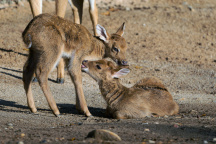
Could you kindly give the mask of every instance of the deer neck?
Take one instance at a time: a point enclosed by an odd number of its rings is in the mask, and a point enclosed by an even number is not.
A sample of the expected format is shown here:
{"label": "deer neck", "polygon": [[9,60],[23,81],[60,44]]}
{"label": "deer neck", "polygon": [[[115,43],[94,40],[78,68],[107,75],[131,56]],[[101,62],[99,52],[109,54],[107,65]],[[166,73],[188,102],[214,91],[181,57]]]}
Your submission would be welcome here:
{"label": "deer neck", "polygon": [[92,44],[92,50],[90,54],[93,60],[97,60],[101,59],[105,57],[105,54],[106,46],[102,41],[95,37],[94,39],[93,37]]}
{"label": "deer neck", "polygon": [[121,98],[124,94],[128,88],[125,87],[121,84],[120,83],[118,79],[114,79],[111,81],[100,81],[99,83],[99,87],[103,96],[109,106],[110,105],[117,103]]}

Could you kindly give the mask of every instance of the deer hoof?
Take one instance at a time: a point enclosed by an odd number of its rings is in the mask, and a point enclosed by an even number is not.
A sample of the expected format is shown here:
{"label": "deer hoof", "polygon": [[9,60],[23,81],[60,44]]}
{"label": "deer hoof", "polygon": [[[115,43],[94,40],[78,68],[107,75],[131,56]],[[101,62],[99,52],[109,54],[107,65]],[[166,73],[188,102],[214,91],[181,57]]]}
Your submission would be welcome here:
{"label": "deer hoof", "polygon": [[56,114],[54,115],[58,118],[61,118],[61,115],[60,114]]}
{"label": "deer hoof", "polygon": [[62,84],[64,83],[64,78],[57,78],[57,83]]}
{"label": "deer hoof", "polygon": [[34,113],[38,112],[37,111],[37,109],[35,108],[31,108],[31,112]]}

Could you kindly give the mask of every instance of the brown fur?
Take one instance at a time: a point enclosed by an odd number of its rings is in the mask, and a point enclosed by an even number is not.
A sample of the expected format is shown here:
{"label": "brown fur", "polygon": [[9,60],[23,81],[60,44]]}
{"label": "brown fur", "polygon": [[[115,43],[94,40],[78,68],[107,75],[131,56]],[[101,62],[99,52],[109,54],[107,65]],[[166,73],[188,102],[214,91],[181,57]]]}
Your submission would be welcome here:
{"label": "brown fur", "polygon": [[159,79],[152,77],[145,78],[141,80],[131,88],[128,88],[122,85],[117,78],[129,72],[129,69],[122,69],[118,67],[120,66],[115,67],[111,62],[104,60],[99,60],[97,61],[92,61],[84,62],[85,68],[82,70],[86,72],[98,82],[100,90],[107,103],[107,112],[113,117],[118,119],[137,118],[141,118],[147,116],[151,116],[151,114],[155,114],[159,116],[169,115],[173,115],[178,113],[179,107],[175,101],[174,101],[172,96],[167,89]]}
{"label": "brown fur", "polygon": [[[32,112],[37,112],[34,102],[31,90],[31,80],[35,71],[35,73],[40,85],[54,114],[57,116],[59,115],[59,111],[57,107],[54,99],[49,89],[48,84],[48,76],[51,70],[57,65],[61,58],[65,59],[67,68],[75,86],[76,92],[76,107],[87,116],[91,115],[87,107],[82,87],[81,64],[83,60],[94,60],[101,59],[105,57],[109,57],[116,61],[119,64],[123,64],[127,63],[125,59],[126,46],[126,42],[122,36],[124,28],[124,23],[115,34],[109,35],[102,26],[98,26],[99,38],[96,38],[91,35],[86,28],[81,25],[74,23],[70,21],[54,15],[46,14],[41,15],[37,16],[30,22],[26,28],[23,33],[23,40],[25,44],[30,46],[28,59],[24,67],[23,74],[23,78],[24,86],[27,96],[29,106]],[[112,48],[116,47],[121,51],[115,52]]]}

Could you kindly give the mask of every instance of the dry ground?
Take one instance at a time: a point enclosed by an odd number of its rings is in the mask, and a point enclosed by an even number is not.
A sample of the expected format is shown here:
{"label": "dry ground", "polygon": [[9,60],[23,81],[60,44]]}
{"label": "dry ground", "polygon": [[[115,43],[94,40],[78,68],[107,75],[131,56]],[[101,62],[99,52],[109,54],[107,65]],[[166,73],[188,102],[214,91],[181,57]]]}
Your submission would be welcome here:
{"label": "dry ground", "polygon": [[[49,83],[53,94],[63,117],[59,118],[54,117],[49,108],[40,88],[37,83],[33,83],[33,92],[38,111],[37,115],[30,113],[26,103],[26,98],[23,87],[22,80],[22,68],[29,52],[24,50],[25,46],[22,41],[21,34],[28,23],[32,18],[31,12],[28,3],[24,1],[22,6],[18,6],[0,10],[0,143],[15,143],[19,142],[30,143],[90,143],[85,138],[90,131],[96,129],[108,129],[118,134],[124,143],[139,143],[144,142],[149,143],[153,142],[160,143],[213,143],[216,136],[216,56],[215,48],[216,46],[216,0],[150,0],[146,2],[143,0],[113,1],[105,0],[107,1],[98,0],[99,14],[99,23],[105,27],[110,32],[115,32],[122,23],[126,21],[126,28],[124,36],[128,44],[128,48],[127,57],[130,64],[131,72],[128,76],[122,79],[122,83],[127,86],[132,86],[140,79],[146,76],[156,76],[163,80],[180,107],[180,112],[178,116],[160,117],[156,117],[128,120],[118,120],[106,118],[104,112],[106,105],[100,94],[97,83],[84,73],[83,76],[84,91],[88,106],[94,117],[89,119],[77,113],[75,109],[75,96],[74,87],[67,73],[66,74],[66,84],[60,85],[55,82],[56,76],[56,71],[52,72],[50,76]],[[83,23],[92,33],[92,28],[87,7],[85,3]],[[54,13],[54,2],[50,2],[44,1],[44,12]],[[68,5],[66,14],[66,18],[72,19],[72,13]],[[105,15],[110,7],[114,7],[118,11],[110,12],[109,16]]]}

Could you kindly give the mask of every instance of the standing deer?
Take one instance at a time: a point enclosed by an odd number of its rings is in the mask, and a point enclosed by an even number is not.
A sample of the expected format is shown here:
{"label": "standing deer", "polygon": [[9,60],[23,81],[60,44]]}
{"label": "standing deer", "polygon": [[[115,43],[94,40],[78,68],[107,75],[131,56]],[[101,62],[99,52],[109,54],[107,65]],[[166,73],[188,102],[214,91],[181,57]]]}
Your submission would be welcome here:
{"label": "standing deer", "polygon": [[[74,16],[74,22],[78,24],[80,24],[82,23],[83,5],[84,0],[68,0],[69,3],[72,8],[72,9]],[[96,26],[98,22],[98,12],[95,0],[88,0],[89,2],[89,11],[91,19],[93,26],[94,31],[94,35],[97,36],[96,27]],[[34,17],[40,14],[42,14],[42,0],[29,0],[32,13]],[[56,0],[56,14],[59,16],[64,18],[67,4],[67,0]],[[57,83],[64,83],[64,63],[63,59],[61,59],[57,68]]]}
{"label": "standing deer", "polygon": [[127,62],[125,58],[125,55],[127,47],[125,39],[122,37],[125,28],[125,24],[123,23],[116,33],[110,35],[102,26],[98,25],[96,26],[98,35],[100,37],[93,37],[87,29],[83,26],[72,22],[55,15],[46,14],[42,14],[35,17],[27,26],[22,35],[24,43],[29,46],[29,54],[28,59],[23,69],[23,76],[24,88],[26,92],[28,105],[32,112],[36,112],[37,110],[35,106],[32,94],[31,85],[31,81],[34,73],[36,73],[36,76],[50,107],[55,115],[59,116],[60,113],[58,109],[55,101],[48,86],[48,76],[50,72],[59,62],[61,58],[64,58],[66,62],[66,66],[69,72],[69,74],[75,86],[76,94],[76,108],[82,112],[87,116],[92,116],[88,109],[86,103],[83,91],[82,84],[81,65],[83,60],[96,60],[104,58],[109,57],[114,60],[117,64],[122,65],[127,65]]}
{"label": "standing deer", "polygon": [[127,88],[120,83],[118,78],[129,73],[131,71],[126,68],[120,68],[119,66],[115,66],[113,63],[106,60],[100,60],[96,61],[82,61],[82,70],[90,75],[94,79],[98,82],[100,90],[103,96],[107,103],[107,113],[111,115],[113,118],[120,119],[136,118],[140,118],[148,116],[151,116],[151,114],[155,114],[159,116],[169,115],[173,115],[178,113],[179,107],[173,99],[171,94],[169,93],[167,89],[159,79],[152,77],[145,78],[141,80],[131,88]]}

